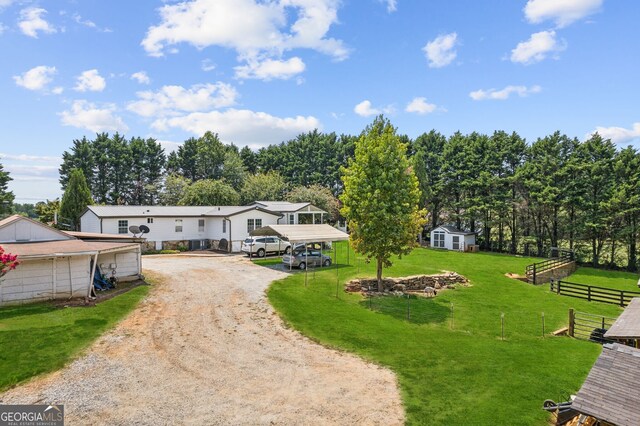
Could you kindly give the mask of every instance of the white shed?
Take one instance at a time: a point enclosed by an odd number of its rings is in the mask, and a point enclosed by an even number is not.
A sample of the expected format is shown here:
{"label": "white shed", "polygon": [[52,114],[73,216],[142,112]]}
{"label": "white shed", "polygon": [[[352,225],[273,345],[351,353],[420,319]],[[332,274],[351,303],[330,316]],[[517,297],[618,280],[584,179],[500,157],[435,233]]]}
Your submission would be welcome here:
{"label": "white shed", "polygon": [[105,264],[120,280],[135,279],[139,278],[141,273],[140,244],[131,242],[87,242],[25,217],[15,215],[0,221],[0,245],[9,253],[18,255],[19,266],[5,275],[0,284],[0,305],[17,304],[54,299],[64,299],[76,297],[86,297],[90,295],[93,282],[92,264]]}
{"label": "white shed", "polygon": [[471,246],[475,246],[476,242],[476,234],[472,232],[463,231],[451,226],[440,226],[431,231],[431,247],[459,251],[469,251]]}

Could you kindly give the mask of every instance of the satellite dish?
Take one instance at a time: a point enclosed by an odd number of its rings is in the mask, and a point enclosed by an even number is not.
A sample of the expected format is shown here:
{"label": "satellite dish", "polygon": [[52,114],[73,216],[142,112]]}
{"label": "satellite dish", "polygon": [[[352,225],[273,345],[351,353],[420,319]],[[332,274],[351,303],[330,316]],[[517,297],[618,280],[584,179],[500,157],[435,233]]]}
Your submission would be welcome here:
{"label": "satellite dish", "polygon": [[137,226],[133,225],[129,227],[129,231],[135,235],[136,234],[141,233],[141,230],[139,226]]}
{"label": "satellite dish", "polygon": [[141,225],[138,227],[140,232],[143,234],[149,233],[150,231],[149,227],[145,225]]}

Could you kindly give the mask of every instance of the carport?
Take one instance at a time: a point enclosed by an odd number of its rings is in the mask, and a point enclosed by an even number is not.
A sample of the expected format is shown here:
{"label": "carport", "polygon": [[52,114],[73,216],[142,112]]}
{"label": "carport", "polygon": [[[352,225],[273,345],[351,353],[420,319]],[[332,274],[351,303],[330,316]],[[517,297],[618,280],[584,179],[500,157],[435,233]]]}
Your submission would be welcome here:
{"label": "carport", "polygon": [[[269,225],[254,230],[250,232],[250,236],[276,236],[288,240],[293,245],[303,242],[306,253],[307,243],[347,241],[350,239],[348,234],[327,224],[320,224],[318,225]],[[336,289],[338,289],[339,272],[337,262],[337,250],[334,243],[334,263],[336,270],[336,278],[337,280]],[[305,270],[305,287],[307,284],[308,266]],[[288,268],[291,270],[291,263]],[[336,290],[336,297],[339,291]]]}

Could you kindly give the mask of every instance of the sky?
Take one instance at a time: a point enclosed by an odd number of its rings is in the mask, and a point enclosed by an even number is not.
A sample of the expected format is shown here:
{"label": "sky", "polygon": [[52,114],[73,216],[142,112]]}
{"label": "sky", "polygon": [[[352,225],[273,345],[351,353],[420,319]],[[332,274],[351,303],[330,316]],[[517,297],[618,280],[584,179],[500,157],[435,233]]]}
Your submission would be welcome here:
{"label": "sky", "polygon": [[312,130],[358,135],[379,113],[387,116],[400,132],[412,138],[434,129],[448,136],[457,131],[492,133],[496,130],[516,131],[530,143],[557,130],[583,140],[596,130],[622,147],[632,145],[640,148],[640,2],[635,0],[219,0],[158,1],[84,0],[0,0],[0,162],[14,179],[9,186],[19,202],[33,203],[62,196],[57,177],[62,153],[71,147],[73,140],[105,132],[156,138],[169,153],[185,140],[211,129],[225,142],[257,149]]}

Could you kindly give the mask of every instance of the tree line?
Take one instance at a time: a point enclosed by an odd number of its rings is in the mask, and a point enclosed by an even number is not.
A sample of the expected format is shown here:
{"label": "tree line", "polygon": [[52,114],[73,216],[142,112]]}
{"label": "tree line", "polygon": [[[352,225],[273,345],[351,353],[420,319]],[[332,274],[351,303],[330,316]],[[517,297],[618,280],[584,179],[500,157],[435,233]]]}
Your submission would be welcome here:
{"label": "tree line", "polygon": [[[490,135],[478,133],[445,135],[433,130],[412,139],[399,135],[419,182],[421,206],[427,210],[424,238],[438,225],[447,224],[478,233],[478,241],[482,249],[515,254],[546,256],[552,246],[574,250],[580,260],[597,266],[620,267],[635,271],[638,265],[637,245],[640,216],[640,156],[634,148],[617,149],[612,142],[595,134],[584,141],[556,132],[529,143],[515,132],[496,131]],[[338,220],[338,196],[344,191],[343,170],[354,156],[356,136],[320,132],[316,130],[287,141],[254,151],[249,148],[223,144],[216,133],[208,132],[201,137],[188,139],[175,151],[167,154],[155,139],[127,138],[120,135],[97,134],[95,139],[74,140],[71,148],[63,153],[63,162],[60,168],[60,184],[65,188],[72,168],[82,169],[95,202],[105,204],[219,205],[228,204],[247,204],[257,200],[310,201],[332,212]]]}

